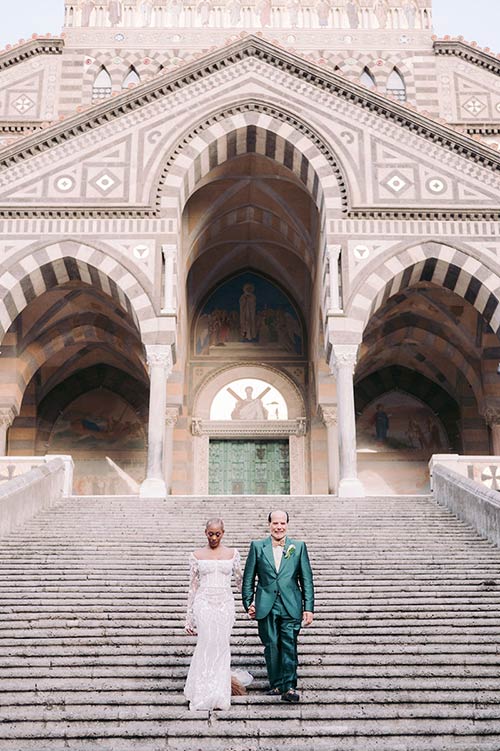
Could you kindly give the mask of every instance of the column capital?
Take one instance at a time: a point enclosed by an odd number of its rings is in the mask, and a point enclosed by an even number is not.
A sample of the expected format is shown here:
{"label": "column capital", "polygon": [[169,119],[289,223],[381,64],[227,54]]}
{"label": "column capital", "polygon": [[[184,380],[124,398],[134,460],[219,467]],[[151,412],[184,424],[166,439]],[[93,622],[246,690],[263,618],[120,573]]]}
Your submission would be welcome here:
{"label": "column capital", "polygon": [[163,367],[167,372],[167,376],[171,373],[173,366],[172,349],[170,345],[145,345],[148,368],[151,368],[157,366]]}
{"label": "column capital", "polygon": [[330,368],[333,374],[337,376],[339,369],[343,368],[348,369],[353,373],[356,365],[358,349],[359,345],[355,344],[344,345],[336,344],[332,346],[330,361]]}
{"label": "column capital", "polygon": [[163,254],[164,254],[165,258],[176,258],[177,254],[177,244],[162,244],[161,246]]}
{"label": "column capital", "polygon": [[324,424],[328,427],[333,427],[337,425],[338,421],[338,413],[336,405],[319,405],[319,414]]}
{"label": "column capital", "polygon": [[5,428],[9,428],[12,424],[17,414],[16,410],[11,406],[6,407],[4,406],[0,406],[0,426]]}
{"label": "column capital", "polygon": [[489,427],[500,425],[500,404],[496,403],[490,403],[483,406],[481,413],[485,420]]}
{"label": "column capital", "polygon": [[167,406],[165,413],[165,422],[168,427],[174,427],[178,421],[179,413],[179,407],[171,406]]}

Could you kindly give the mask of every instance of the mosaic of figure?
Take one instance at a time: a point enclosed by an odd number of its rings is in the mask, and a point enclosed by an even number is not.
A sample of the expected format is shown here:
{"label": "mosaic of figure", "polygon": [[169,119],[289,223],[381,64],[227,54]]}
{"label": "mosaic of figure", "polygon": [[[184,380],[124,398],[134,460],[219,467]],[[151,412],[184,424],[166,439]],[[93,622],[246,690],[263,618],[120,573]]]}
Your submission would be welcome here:
{"label": "mosaic of figure", "polygon": [[230,26],[234,27],[240,23],[241,17],[241,4],[240,0],[229,0],[227,7],[229,14],[229,18]]}
{"label": "mosaic of figure", "polygon": [[287,0],[287,8],[289,19],[290,26],[293,28],[296,28],[298,24],[298,15],[300,7],[300,0]]}
{"label": "mosaic of figure", "polygon": [[179,26],[180,20],[180,16],[183,9],[183,4],[182,0],[171,0],[170,4],[170,8],[171,20],[172,26]]}
{"label": "mosaic of figure", "polygon": [[142,25],[146,27],[151,25],[152,19],[153,0],[140,0],[139,7],[141,15],[141,19]]}
{"label": "mosaic of figure", "polygon": [[210,17],[212,9],[212,4],[210,0],[201,0],[198,4],[197,8],[199,13],[202,26],[208,26],[210,21]]}
{"label": "mosaic of figure", "polygon": [[414,29],[416,24],[416,16],[418,8],[414,0],[404,0],[403,4],[403,8],[409,29]]}
{"label": "mosaic of figure", "polygon": [[94,0],[84,0],[80,3],[81,13],[82,11],[81,20],[81,25],[84,27],[88,27],[90,24],[91,14],[95,7],[95,3]]}
{"label": "mosaic of figure", "polygon": [[256,317],[256,297],[254,293],[254,286],[251,284],[246,284],[243,288],[243,293],[239,300],[240,310],[240,330],[241,338],[251,341],[255,339],[257,334]]}
{"label": "mosaic of figure", "polygon": [[294,309],[284,294],[272,283],[250,272],[247,272],[227,282],[215,291],[204,306],[198,318],[195,329],[195,351],[197,355],[224,355],[223,349],[234,351],[242,355],[247,348],[250,355],[252,349],[263,348],[268,352],[302,354],[303,340],[302,327]]}
{"label": "mosaic of figure", "polygon": [[373,10],[378,22],[379,28],[386,28],[388,19],[388,14],[389,10],[387,0],[374,0],[373,6]]}
{"label": "mosaic of figure", "polygon": [[355,29],[359,28],[360,22],[360,9],[358,0],[348,0],[346,4],[346,11],[348,18],[350,28]]}
{"label": "mosaic of figure", "polygon": [[330,12],[331,8],[329,0],[319,0],[316,6],[318,17],[319,27],[327,27],[329,23]]}
{"label": "mosaic of figure", "polygon": [[259,13],[259,18],[260,24],[263,28],[271,25],[271,16],[272,0],[260,0],[256,7]]}
{"label": "mosaic of figure", "polygon": [[112,26],[117,26],[121,22],[122,18],[122,4],[121,0],[108,0],[108,17],[110,22]]}

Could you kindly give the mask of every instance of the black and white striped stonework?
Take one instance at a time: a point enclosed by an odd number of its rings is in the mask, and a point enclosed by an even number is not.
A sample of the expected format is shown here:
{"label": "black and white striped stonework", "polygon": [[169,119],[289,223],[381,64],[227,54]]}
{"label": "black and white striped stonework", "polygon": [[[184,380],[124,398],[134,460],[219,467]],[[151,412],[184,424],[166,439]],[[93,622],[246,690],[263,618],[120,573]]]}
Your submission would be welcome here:
{"label": "black and white striped stonework", "polygon": [[348,311],[353,318],[367,322],[371,317],[388,299],[411,286],[423,282],[432,283],[454,292],[475,307],[496,334],[500,331],[500,278],[488,268],[483,259],[479,261],[461,251],[451,247],[432,243],[427,246],[419,245],[394,256],[378,266],[375,273],[371,274],[368,269],[363,282],[348,305]]}
{"label": "black and white striped stonework", "polygon": [[0,276],[0,341],[8,330],[12,323],[28,304],[42,294],[61,284],[76,280],[87,284],[111,297],[123,310],[129,314],[141,332],[144,344],[150,341],[150,330],[154,330],[154,326],[148,325],[156,316],[150,297],[150,285],[136,269],[133,275],[124,265],[108,254],[89,246],[68,241],[51,245],[33,252],[16,263]]}

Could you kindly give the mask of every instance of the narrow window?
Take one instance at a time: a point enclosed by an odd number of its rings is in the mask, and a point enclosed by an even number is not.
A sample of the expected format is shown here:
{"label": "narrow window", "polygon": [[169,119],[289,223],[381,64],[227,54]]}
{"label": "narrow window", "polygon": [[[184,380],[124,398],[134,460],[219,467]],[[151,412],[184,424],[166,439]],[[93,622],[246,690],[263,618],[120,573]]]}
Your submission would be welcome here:
{"label": "narrow window", "polygon": [[406,88],[403,77],[395,67],[390,74],[387,80],[387,93],[391,94],[395,97],[400,101],[403,102],[407,100]]}
{"label": "narrow window", "polygon": [[122,88],[126,89],[132,84],[137,86],[140,82],[140,78],[134,66],[131,66],[128,71],[124,79],[122,84]]}
{"label": "narrow window", "polygon": [[92,96],[92,100],[95,101],[105,98],[111,95],[112,91],[112,85],[111,78],[106,68],[102,66],[97,75],[94,81]]}
{"label": "narrow window", "polygon": [[371,73],[366,66],[360,76],[360,82],[368,88],[372,89],[376,88],[376,83],[374,78]]}

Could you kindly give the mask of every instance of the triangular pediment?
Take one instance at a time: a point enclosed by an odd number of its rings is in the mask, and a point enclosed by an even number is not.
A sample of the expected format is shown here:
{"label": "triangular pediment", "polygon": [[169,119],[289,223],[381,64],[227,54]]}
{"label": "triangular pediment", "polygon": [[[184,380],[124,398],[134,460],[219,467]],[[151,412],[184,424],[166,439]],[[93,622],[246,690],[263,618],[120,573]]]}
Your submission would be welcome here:
{"label": "triangular pediment", "polygon": [[[154,210],[158,202],[158,181],[167,154],[181,151],[186,143],[187,114],[192,116],[192,131],[214,118],[214,101],[222,106],[217,116],[223,120],[223,102],[234,115],[240,102],[273,105],[289,115],[290,131],[294,130],[294,111],[298,120],[307,121],[335,156],[346,179],[349,208],[364,210],[438,209],[443,210],[496,210],[500,208],[498,171],[500,155],[487,146],[440,123],[311,61],[257,37],[252,35],[106,101],[0,151],[0,209],[16,210],[63,206],[82,210],[111,207],[135,210]],[[190,150],[186,147],[185,162],[190,160]],[[299,141],[300,129],[298,124],[295,142]]]}

